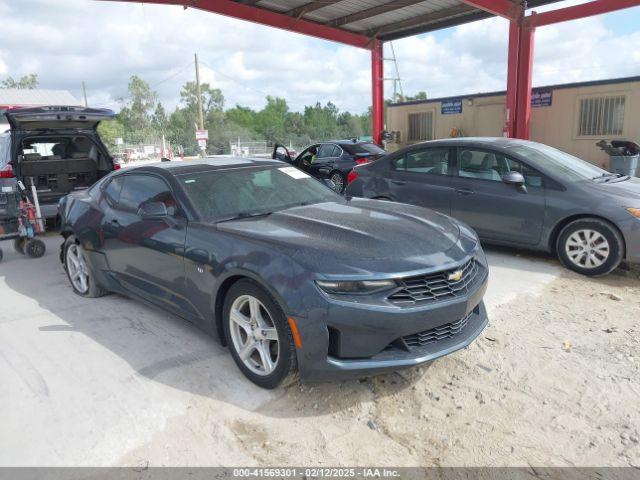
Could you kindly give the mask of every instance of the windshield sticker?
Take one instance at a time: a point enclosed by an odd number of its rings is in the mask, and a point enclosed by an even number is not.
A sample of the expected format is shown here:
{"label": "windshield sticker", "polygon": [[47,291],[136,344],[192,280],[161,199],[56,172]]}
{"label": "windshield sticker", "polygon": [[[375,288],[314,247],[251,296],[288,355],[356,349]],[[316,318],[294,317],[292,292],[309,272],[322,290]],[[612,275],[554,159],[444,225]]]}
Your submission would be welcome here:
{"label": "windshield sticker", "polygon": [[310,178],[309,175],[302,171],[294,167],[284,167],[277,170],[279,170],[286,174],[295,179],[299,179]]}
{"label": "windshield sticker", "polygon": [[188,179],[190,180],[185,180],[184,183],[187,184],[194,183],[197,181],[194,179]]}

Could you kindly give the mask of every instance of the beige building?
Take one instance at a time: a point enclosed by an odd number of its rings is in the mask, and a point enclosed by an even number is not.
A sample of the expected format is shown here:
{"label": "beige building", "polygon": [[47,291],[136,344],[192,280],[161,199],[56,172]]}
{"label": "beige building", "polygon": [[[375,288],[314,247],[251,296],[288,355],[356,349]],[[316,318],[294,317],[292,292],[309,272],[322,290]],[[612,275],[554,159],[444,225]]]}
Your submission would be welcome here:
{"label": "beige building", "polygon": [[[531,140],[545,143],[573,154],[594,163],[607,165],[608,156],[594,144],[600,140],[625,139],[640,142],[640,77],[625,78],[541,87],[533,89],[531,115]],[[505,122],[505,92],[488,93],[393,104],[388,107],[386,112],[387,130],[395,133],[398,141],[388,145],[390,150],[420,141],[457,136],[502,136]]]}

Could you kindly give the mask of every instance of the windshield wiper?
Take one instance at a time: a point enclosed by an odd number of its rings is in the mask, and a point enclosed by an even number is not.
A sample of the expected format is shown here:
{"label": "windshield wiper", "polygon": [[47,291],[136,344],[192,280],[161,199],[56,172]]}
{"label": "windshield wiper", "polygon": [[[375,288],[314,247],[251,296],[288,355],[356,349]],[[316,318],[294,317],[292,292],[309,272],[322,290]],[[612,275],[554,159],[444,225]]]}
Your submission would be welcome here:
{"label": "windshield wiper", "polygon": [[612,173],[606,172],[601,175],[592,178],[593,181],[600,180],[602,180],[606,182],[610,180],[611,180],[612,177],[617,178],[619,178],[625,176],[619,173]]}
{"label": "windshield wiper", "polygon": [[225,218],[216,221],[215,224],[220,223],[237,220],[250,218],[254,218],[265,217],[270,215],[274,212],[265,212],[261,213],[253,212],[255,213],[247,212],[244,212]]}

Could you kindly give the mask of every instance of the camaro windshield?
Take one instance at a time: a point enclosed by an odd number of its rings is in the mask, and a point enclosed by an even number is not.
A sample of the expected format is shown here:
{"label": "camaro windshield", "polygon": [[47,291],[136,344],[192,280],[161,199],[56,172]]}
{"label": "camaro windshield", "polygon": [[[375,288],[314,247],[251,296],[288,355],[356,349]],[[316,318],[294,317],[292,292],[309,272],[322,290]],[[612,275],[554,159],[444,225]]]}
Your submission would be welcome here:
{"label": "camaro windshield", "polygon": [[296,206],[328,202],[341,202],[345,200],[315,179],[293,167],[266,166],[268,167],[245,167],[188,174],[178,176],[186,193],[200,214],[203,220],[215,222],[230,219],[268,214]]}
{"label": "camaro windshield", "polygon": [[510,151],[517,153],[532,161],[532,166],[537,166],[545,168],[562,176],[562,178],[575,181],[588,179],[589,180],[608,175],[610,173],[602,169],[576,157],[549,146],[541,144],[529,145],[523,145],[521,144],[510,148]]}

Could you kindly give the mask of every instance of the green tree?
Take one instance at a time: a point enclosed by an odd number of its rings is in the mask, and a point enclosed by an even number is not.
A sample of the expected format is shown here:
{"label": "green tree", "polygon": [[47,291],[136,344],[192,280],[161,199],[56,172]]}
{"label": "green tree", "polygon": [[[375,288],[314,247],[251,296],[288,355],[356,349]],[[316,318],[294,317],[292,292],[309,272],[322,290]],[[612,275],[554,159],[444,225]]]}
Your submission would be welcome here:
{"label": "green tree", "polygon": [[13,77],[9,76],[4,80],[0,84],[0,88],[9,89],[9,88],[26,89],[35,89],[39,84],[38,78],[37,74],[32,73],[27,75],[23,76],[18,80],[15,80]]}
{"label": "green tree", "polygon": [[169,125],[169,119],[167,115],[164,107],[162,103],[158,102],[152,116],[151,121],[153,128],[159,135],[165,133]]}
{"label": "green tree", "polygon": [[125,130],[124,126],[116,119],[103,121],[99,125],[97,130],[100,137],[110,151],[114,152],[117,150],[116,139],[119,138],[124,138]]}
{"label": "green tree", "polygon": [[262,136],[267,142],[270,145],[277,142],[284,142],[287,135],[286,126],[286,119],[289,112],[289,108],[285,99],[282,98],[267,96],[267,103],[263,109],[255,114],[254,124],[256,132]]}
{"label": "green tree", "polygon": [[247,107],[243,107],[237,104],[235,107],[226,111],[225,113],[227,120],[240,127],[247,129],[254,129],[255,125],[255,112],[251,108]]}
{"label": "green tree", "polygon": [[419,101],[426,100],[428,99],[427,94],[425,91],[419,91],[418,93],[412,96],[405,96],[403,100],[406,101]]}
{"label": "green tree", "polygon": [[148,83],[135,75],[131,77],[128,86],[128,97],[125,99],[121,98],[120,101],[123,105],[118,115],[118,119],[125,128],[125,139],[129,142],[142,142],[149,136],[154,134],[152,122],[152,113],[157,101],[157,93],[151,89]]}

